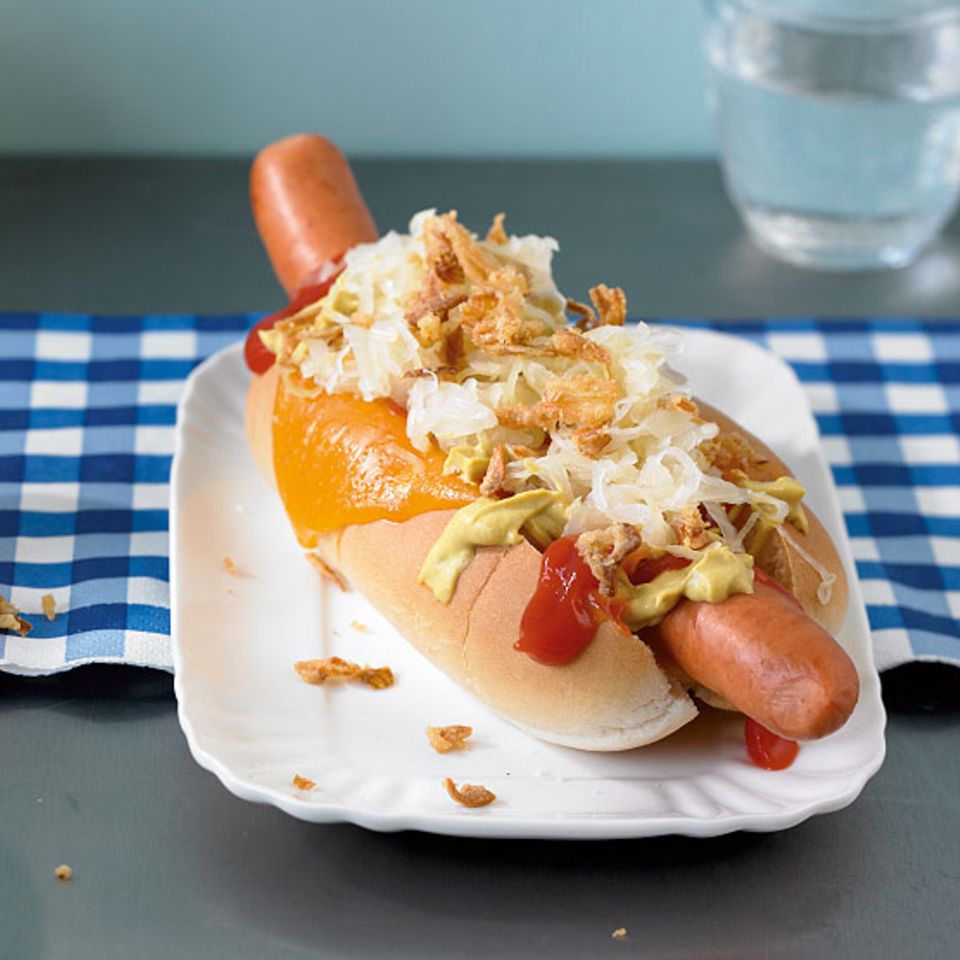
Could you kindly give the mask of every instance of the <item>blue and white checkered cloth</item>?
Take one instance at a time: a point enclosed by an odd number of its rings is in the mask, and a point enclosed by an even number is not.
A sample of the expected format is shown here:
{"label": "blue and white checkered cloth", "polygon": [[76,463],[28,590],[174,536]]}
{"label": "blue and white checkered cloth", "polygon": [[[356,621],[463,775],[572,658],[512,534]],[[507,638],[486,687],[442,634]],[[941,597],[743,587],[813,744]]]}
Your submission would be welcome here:
{"label": "blue and white checkered cloth", "polygon": [[[90,662],[118,662],[170,669],[168,569],[168,485],[177,401],[185,378],[196,363],[243,334],[256,317],[143,316],[130,318],[0,313],[0,589],[35,626],[27,638],[0,632],[0,670],[43,674]],[[841,321],[792,320],[747,322],[689,321],[750,338],[773,350],[793,366],[810,399],[838,488],[868,609],[880,669],[915,660],[960,662],[960,321],[873,320]],[[57,614],[51,622],[42,615],[42,596],[54,596]]]}

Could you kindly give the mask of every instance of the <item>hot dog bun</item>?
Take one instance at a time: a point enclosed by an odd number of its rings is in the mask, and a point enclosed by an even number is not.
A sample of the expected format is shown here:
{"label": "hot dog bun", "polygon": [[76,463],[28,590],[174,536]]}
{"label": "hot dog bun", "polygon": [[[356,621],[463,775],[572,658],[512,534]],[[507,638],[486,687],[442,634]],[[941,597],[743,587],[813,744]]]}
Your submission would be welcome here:
{"label": "hot dog bun", "polygon": [[[831,634],[838,633],[845,619],[848,600],[848,586],[842,563],[832,540],[820,521],[812,511],[805,508],[809,529],[805,536],[781,526],[773,531],[755,557],[757,566],[789,591],[799,601],[805,612]],[[701,413],[705,419],[717,423],[722,433],[739,433],[756,452],[763,455],[769,461],[766,475],[755,479],[770,479],[791,473],[790,468],[761,440],[714,407],[700,402]],[[818,570],[800,555],[798,545],[830,576],[834,577],[828,602],[822,603],[818,596],[823,580]]]}
{"label": "hot dog bun", "polygon": [[[650,649],[636,638],[604,623],[584,655],[564,667],[544,666],[513,650],[523,612],[539,576],[540,554],[526,542],[514,547],[482,548],[461,577],[451,604],[441,604],[416,578],[425,556],[451,516],[453,511],[433,511],[400,523],[384,521],[352,526],[322,539],[316,551],[362,593],[413,646],[460,684],[520,728],[552,743],[592,751],[624,750],[659,740],[696,717],[698,709],[679,684],[659,668]],[[247,433],[255,461],[269,483],[273,486],[272,414],[278,374],[275,367],[252,381],[246,405]],[[404,557],[404,563],[371,564],[378,557]]]}
{"label": "hot dog bun", "polygon": [[[401,523],[384,521],[348,527],[321,540],[316,551],[372,603],[423,655],[511,722],[542,739],[570,747],[598,751],[622,750],[655,742],[691,720],[698,711],[677,677],[694,676],[721,696],[709,698],[714,704],[730,701],[785,737],[808,738],[826,735],[841,724],[856,703],[856,670],[834,640],[807,617],[783,609],[779,597],[761,589],[737,606],[681,603],[654,639],[663,646],[664,662],[681,670],[666,672],[648,645],[606,623],[586,651],[572,663],[561,667],[541,665],[514,650],[521,617],[539,576],[541,555],[526,542],[514,547],[481,548],[461,578],[451,604],[442,604],[417,581],[418,572],[427,552],[453,513],[437,510]],[[726,608],[725,622],[740,630],[774,615],[790,620],[789,629],[780,632],[783,660],[800,651],[796,664],[817,666],[803,683],[797,681],[798,671],[755,669],[768,652],[763,636],[746,635],[752,642],[738,644],[739,659],[713,648],[698,658],[686,638],[698,636],[691,622],[700,607]],[[247,432],[254,458],[268,482],[273,485],[272,419],[278,372],[275,367],[252,381],[246,407]],[[837,574],[841,587],[826,605],[820,603],[813,586],[800,601],[818,620],[841,620],[847,594],[839,557],[820,526],[827,549],[816,552],[818,562]],[[792,541],[781,537],[767,554],[787,572],[800,563],[780,553],[792,550]],[[370,557],[405,557],[404,564],[376,564]],[[745,684],[736,678],[746,675],[757,679]],[[716,666],[736,661],[733,671]],[[815,553],[819,538],[805,546]]]}

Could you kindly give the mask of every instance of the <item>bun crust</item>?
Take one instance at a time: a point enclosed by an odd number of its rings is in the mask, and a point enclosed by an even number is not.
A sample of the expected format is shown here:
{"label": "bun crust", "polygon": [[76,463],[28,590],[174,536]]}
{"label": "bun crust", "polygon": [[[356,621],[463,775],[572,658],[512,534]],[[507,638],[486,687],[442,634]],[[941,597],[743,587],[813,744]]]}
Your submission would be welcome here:
{"label": "bun crust", "polygon": [[[799,601],[805,612],[831,634],[838,633],[845,619],[848,600],[848,585],[842,562],[831,538],[815,514],[805,506],[809,529],[807,534],[803,535],[792,529],[776,528],[756,554],[755,560],[758,567],[789,590]],[[701,402],[700,407],[705,419],[716,422],[724,433],[740,433],[758,453],[762,453],[768,460],[770,478],[791,473],[790,469],[766,444],[718,410]],[[827,604],[819,602],[818,593],[821,584],[820,573],[796,550],[795,541],[828,572],[835,577]]]}

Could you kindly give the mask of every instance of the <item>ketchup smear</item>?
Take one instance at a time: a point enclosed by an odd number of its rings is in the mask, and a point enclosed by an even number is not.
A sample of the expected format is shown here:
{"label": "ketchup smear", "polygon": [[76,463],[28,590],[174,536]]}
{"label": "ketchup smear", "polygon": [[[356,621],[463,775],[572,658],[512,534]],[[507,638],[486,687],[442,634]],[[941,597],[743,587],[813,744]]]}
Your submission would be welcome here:
{"label": "ketchup smear", "polygon": [[[602,595],[599,591],[599,583],[576,548],[576,536],[568,536],[555,541],[544,551],[538,583],[521,619],[520,634],[515,649],[546,665],[559,665],[575,660],[591,642],[600,623],[612,619],[627,631],[620,618],[625,607],[622,602]],[[624,567],[633,584],[648,582],[665,570],[685,567],[690,561],[666,554],[658,558],[643,558],[632,564],[625,562]]]}
{"label": "ketchup smear", "polygon": [[279,321],[294,314],[325,296],[342,269],[341,258],[337,257],[323,267],[309,274],[295,293],[286,307],[262,319],[249,331],[244,348],[244,358],[249,369],[256,374],[264,374],[273,364],[276,358],[263,344],[259,336],[259,332],[269,330]]}
{"label": "ketchup smear", "polygon": [[756,766],[773,771],[786,769],[793,763],[799,751],[799,744],[795,741],[780,737],[754,720],[748,717],[745,723],[744,734],[748,755]]}
{"label": "ketchup smear", "polygon": [[520,636],[515,645],[516,650],[527,653],[531,658],[545,665],[560,665],[574,660],[592,640],[598,623],[604,618],[604,599],[599,592],[599,583],[577,550],[575,536],[559,538],[549,545],[543,555],[538,583],[521,619]]}

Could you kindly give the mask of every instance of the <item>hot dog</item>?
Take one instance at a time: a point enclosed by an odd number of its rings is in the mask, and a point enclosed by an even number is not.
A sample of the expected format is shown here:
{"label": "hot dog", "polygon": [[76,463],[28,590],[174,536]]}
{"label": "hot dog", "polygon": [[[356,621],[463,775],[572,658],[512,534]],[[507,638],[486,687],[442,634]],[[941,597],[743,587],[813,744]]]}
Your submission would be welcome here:
{"label": "hot dog", "polygon": [[757,577],[752,594],[734,594],[719,604],[681,601],[657,628],[658,640],[668,652],[670,659],[686,673],[780,736],[791,739],[808,739],[826,736],[844,723],[856,701],[858,689],[856,673],[850,669],[848,657],[828,633],[805,613],[798,603],[781,588]]}
{"label": "hot dog", "polygon": [[[444,454],[432,432],[417,448],[392,431],[405,412],[387,392],[354,402],[305,384],[294,348],[311,330],[333,339],[344,331],[304,315],[296,339],[273,344],[283,360],[255,378],[248,394],[247,423],[251,447],[262,472],[280,491],[302,542],[367,596],[421,652],[505,717],[546,740],[591,750],[624,749],[657,740],[692,719],[698,710],[685,690],[695,682],[783,736],[815,739],[837,729],[856,705],[857,671],[841,648],[798,604],[832,628],[842,619],[846,598],[842,567],[823,526],[806,510],[807,532],[788,531],[782,517],[755,545],[756,564],[793,593],[753,580],[714,603],[681,598],[650,627],[624,625],[609,580],[605,600],[598,580],[590,581],[592,638],[572,661],[553,666],[515,649],[530,600],[543,583],[543,535],[523,525],[502,543],[478,546],[447,597],[423,575],[459,510],[479,503],[477,483],[443,476]],[[250,187],[258,226],[279,278],[287,289],[375,232],[345,161],[330,142],[296,138],[266,149],[254,164]],[[518,293],[554,309],[535,268],[510,267],[519,241],[501,240],[503,256],[477,246],[451,217],[427,221],[424,257],[430,262],[432,286],[407,313],[408,324],[421,343],[442,322],[456,333],[458,356],[447,338],[441,343],[432,377],[449,376],[453,361],[463,362],[464,341],[482,344],[490,329],[475,312]],[[705,438],[719,421],[719,439],[738,437],[720,452],[739,483],[773,483],[786,469],[768,450],[717,413],[673,396],[667,398]],[[674,525],[689,539],[653,549],[691,563],[720,538],[744,529],[743,503],[774,505],[769,494],[728,484],[725,489],[740,490],[741,509],[710,521],[690,513]],[[324,469],[346,461],[374,475],[359,513],[353,477],[347,513],[327,525],[323,504],[303,504],[325,485]],[[568,401],[561,380],[549,387],[555,411],[542,399],[537,410],[549,419],[528,430],[531,436],[575,426],[593,382],[580,379]],[[609,393],[613,364],[601,338],[548,330],[552,364],[570,346],[581,352],[574,362],[606,364],[601,393]],[[498,454],[490,455],[484,478],[485,498],[495,509],[518,494],[506,488],[521,459],[514,444],[511,464],[498,463],[500,487],[489,483]],[[524,343],[517,325],[487,341],[490,356],[542,349],[544,334],[531,334]],[[602,552],[611,546],[602,536],[584,547],[583,579],[611,572]],[[575,441],[598,459],[609,434],[583,428]],[[503,414],[498,428],[523,433],[527,412],[513,408]],[[352,318],[366,328],[376,323],[351,295]],[[830,576],[836,579],[831,598],[816,595]],[[510,322],[531,323],[525,314],[503,310]],[[618,567],[619,587],[636,595]],[[602,314],[609,291],[596,299]],[[304,491],[307,476],[319,481]],[[652,549],[641,542],[634,554]],[[514,283],[505,293],[496,283]]]}
{"label": "hot dog", "polygon": [[336,146],[323,136],[302,134],[285,138],[266,147],[256,157],[251,170],[250,191],[253,215],[276,276],[288,294],[292,295],[300,286],[310,282],[315,272],[356,245],[377,240],[377,229],[358,188],[349,164]]}

